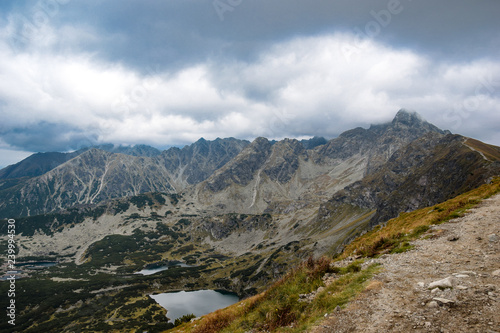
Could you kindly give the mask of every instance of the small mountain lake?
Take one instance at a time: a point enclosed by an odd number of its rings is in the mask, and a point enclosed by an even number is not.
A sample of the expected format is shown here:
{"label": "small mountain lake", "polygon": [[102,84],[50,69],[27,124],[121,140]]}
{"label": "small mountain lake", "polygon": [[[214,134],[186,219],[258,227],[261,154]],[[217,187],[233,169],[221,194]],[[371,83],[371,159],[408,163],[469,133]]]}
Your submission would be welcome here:
{"label": "small mountain lake", "polygon": [[54,266],[58,264],[58,262],[52,261],[41,261],[37,262],[32,262],[18,263],[14,266],[25,269],[37,270],[46,268]]}
{"label": "small mountain lake", "polygon": [[16,269],[9,269],[7,272],[11,274],[5,274],[2,276],[0,276],[0,281],[7,280],[10,276],[14,275],[15,279],[19,279],[28,277],[27,272],[35,270],[42,270],[54,266],[59,263],[55,261],[32,261],[30,262],[21,262],[14,265]]}
{"label": "small mountain lake", "polygon": [[145,268],[138,272],[135,272],[134,274],[151,275],[168,269],[174,267],[188,267],[186,268],[192,267],[196,267],[194,266],[188,265],[184,263],[177,263],[175,264],[168,265],[152,268]]}
{"label": "small mountain lake", "polygon": [[223,292],[212,290],[201,290],[197,291],[185,291],[150,295],[156,302],[167,310],[167,316],[172,323],[178,318],[188,314],[193,314],[197,317],[201,316],[231,305],[239,301],[239,297],[233,293]]}

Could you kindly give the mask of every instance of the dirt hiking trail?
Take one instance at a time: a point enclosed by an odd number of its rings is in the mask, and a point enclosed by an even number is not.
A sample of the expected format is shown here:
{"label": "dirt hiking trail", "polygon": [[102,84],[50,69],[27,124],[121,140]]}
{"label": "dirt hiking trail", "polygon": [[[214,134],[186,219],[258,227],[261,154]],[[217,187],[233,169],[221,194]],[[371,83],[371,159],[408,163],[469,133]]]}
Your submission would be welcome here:
{"label": "dirt hiking trail", "polygon": [[500,194],[483,201],[463,217],[432,227],[435,236],[413,242],[416,247],[407,253],[388,255],[369,261],[381,263],[382,271],[373,278],[365,291],[344,308],[327,315],[320,325],[313,328],[310,332],[315,333],[338,332],[461,332],[500,333]]}

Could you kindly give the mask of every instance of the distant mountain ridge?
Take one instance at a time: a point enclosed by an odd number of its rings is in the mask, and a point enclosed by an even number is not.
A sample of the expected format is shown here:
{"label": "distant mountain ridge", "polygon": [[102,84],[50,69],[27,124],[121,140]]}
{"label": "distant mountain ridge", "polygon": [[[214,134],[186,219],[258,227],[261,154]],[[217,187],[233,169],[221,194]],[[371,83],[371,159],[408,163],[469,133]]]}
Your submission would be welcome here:
{"label": "distant mountain ridge", "polygon": [[[481,154],[463,146],[465,138],[458,136],[454,137],[447,131],[442,130],[424,120],[418,113],[400,109],[391,122],[372,126],[368,129],[356,128],[345,132],[335,139],[314,138],[309,140],[284,139],[278,142],[259,137],[252,142],[231,138],[208,141],[203,139],[182,148],[171,148],[162,152],[152,147],[141,145],[130,147],[104,145],[67,154],[53,153],[35,154],[17,164],[0,171],[3,179],[0,183],[0,217],[7,217],[40,214],[69,207],[76,204],[93,204],[106,200],[149,192],[179,193],[185,192],[195,205],[215,211],[258,214],[275,209],[291,209],[303,205],[319,205],[337,197],[344,188],[350,198],[356,195],[354,184],[361,181],[376,184],[394,174],[387,171],[399,155],[399,161],[411,160],[399,166],[411,174],[423,166],[410,163],[424,156],[427,161],[436,161],[431,152],[435,153],[438,145],[442,146],[440,153],[449,153],[450,164],[445,166],[442,174],[458,172],[456,189],[440,196],[430,194],[434,201],[447,198],[458,190],[479,184],[496,171],[494,161],[485,161]],[[364,209],[382,207],[382,194],[373,194],[371,201],[357,206]],[[377,216],[382,219],[394,214],[405,200],[401,200],[384,214],[379,210]],[[491,166],[479,168],[473,181],[463,175],[483,163]],[[364,192],[373,189],[376,193],[395,190],[366,184]],[[454,167],[455,159],[461,159],[463,154],[468,156],[459,169]],[[414,149],[420,144],[421,155],[407,155],[408,149]],[[393,182],[397,188],[401,179],[399,175]],[[428,172],[428,177],[433,177],[432,172]],[[455,153],[449,152],[452,146]]]}
{"label": "distant mountain ridge", "polygon": [[32,155],[15,164],[6,167],[0,170],[0,180],[39,176],[49,171],[71,159],[93,148],[95,148],[114,153],[119,153],[134,156],[157,156],[161,154],[159,150],[153,147],[145,145],[125,146],[118,146],[111,144],[104,144],[83,148],[73,152],[64,153],[60,152],[40,152]]}
{"label": "distant mountain ridge", "polygon": [[372,125],[369,129],[357,128],[344,132],[340,136],[312,149],[306,149],[298,140],[286,139],[273,144],[264,138],[258,138],[243,150],[240,154],[197,187],[196,197],[204,204],[224,205],[239,212],[258,213],[267,209],[270,203],[298,200],[313,202],[325,200],[343,188],[375,172],[390,160],[393,154],[412,142],[429,133],[433,133],[440,138],[449,134],[422,119],[417,113],[400,110],[392,122],[379,125]]}
{"label": "distant mountain ridge", "polygon": [[[93,204],[104,200],[154,191],[158,192],[175,193],[181,191],[190,184],[203,180],[224,163],[237,155],[242,148],[247,145],[247,141],[230,138],[211,141],[201,140],[183,148],[171,148],[161,153],[153,147],[139,145],[130,148],[107,145],[86,149],[73,153],[63,154],[59,153],[55,154],[60,159],[50,162],[51,153],[36,154],[9,168],[11,175],[14,170],[25,177],[15,180],[2,180],[3,187],[0,191],[0,216],[24,216],[44,213],[78,204]],[[35,165],[41,156],[42,166],[34,173],[27,173],[31,169],[24,167]]]}

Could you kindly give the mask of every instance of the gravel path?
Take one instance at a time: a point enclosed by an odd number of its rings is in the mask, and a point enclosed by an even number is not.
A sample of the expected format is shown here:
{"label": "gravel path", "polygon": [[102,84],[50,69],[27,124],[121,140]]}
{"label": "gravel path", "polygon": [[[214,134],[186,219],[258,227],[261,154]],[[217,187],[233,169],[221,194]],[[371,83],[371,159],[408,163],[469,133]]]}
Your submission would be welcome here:
{"label": "gravel path", "polygon": [[[500,333],[500,194],[484,201],[465,216],[434,227],[438,237],[414,241],[415,249],[402,254],[386,255],[372,261],[382,263],[383,271],[373,278],[368,287],[357,299],[348,304],[346,308],[328,315],[319,326],[312,328],[312,333],[340,332],[463,332]],[[440,283],[442,289],[429,288],[429,284],[444,279]],[[453,288],[446,288],[447,283]]]}

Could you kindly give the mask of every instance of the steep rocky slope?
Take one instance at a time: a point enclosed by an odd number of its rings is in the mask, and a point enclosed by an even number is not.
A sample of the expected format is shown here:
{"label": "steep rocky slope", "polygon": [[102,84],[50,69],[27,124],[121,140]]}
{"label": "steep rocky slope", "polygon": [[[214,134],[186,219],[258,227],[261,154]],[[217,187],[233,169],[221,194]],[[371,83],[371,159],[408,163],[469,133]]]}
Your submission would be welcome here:
{"label": "steep rocky slope", "polygon": [[29,178],[41,175],[51,170],[61,164],[79,155],[81,152],[68,153],[50,152],[48,153],[40,153],[34,154],[23,160],[0,170],[0,179],[2,180],[27,177]]}
{"label": "steep rocky slope", "polygon": [[[0,217],[7,218],[40,214],[78,204],[93,204],[104,200],[148,192],[157,192],[176,193],[181,191],[187,186],[205,179],[229,160],[238,154],[248,142],[234,139],[218,139],[214,141],[201,140],[182,149],[172,148],[160,154],[157,150],[149,146],[117,147],[106,145],[69,154],[55,154],[60,158],[54,160],[52,165],[46,161],[50,154],[41,154],[43,161],[36,173],[30,174],[24,165],[36,165],[37,155],[34,155],[12,169],[6,168],[10,175],[15,171],[19,171],[18,177],[24,174],[24,178],[5,180],[5,185],[0,191]],[[32,176],[48,169],[42,176],[28,177]]]}
{"label": "steep rocky slope", "polygon": [[[202,205],[215,205],[220,208],[225,207],[227,211],[235,211],[253,213],[262,212],[278,203],[300,200],[317,203],[329,198],[343,188],[377,171],[395,154],[412,142],[428,133],[434,133],[427,141],[445,136],[448,132],[443,131],[422,119],[417,113],[400,110],[391,123],[372,126],[368,129],[358,128],[342,133],[339,137],[312,149],[306,149],[298,140],[286,139],[272,145],[266,138],[258,138],[237,156],[205,181],[198,185],[194,195]],[[428,141],[428,147],[438,144],[434,141]]]}
{"label": "steep rocky slope", "polygon": [[203,239],[212,246],[226,253],[244,253],[259,245],[271,244],[275,248],[286,245],[290,242],[302,242],[308,251],[317,254],[337,252],[347,240],[370,226],[386,221],[402,212],[437,203],[484,183],[492,176],[500,173],[499,148],[443,131],[428,123],[415,113],[401,110],[390,123],[351,130],[323,144],[321,138],[305,142],[288,138],[274,143],[264,138],[258,138],[251,143],[231,138],[208,141],[203,139],[182,149],[173,148],[153,157],[124,155],[92,149],[46,173],[13,188],[0,192],[4,199],[0,204],[0,210],[4,216],[33,215],[74,205],[88,205],[119,197],[132,196],[147,192],[182,193],[182,201],[177,204],[175,216],[196,216],[193,225],[227,214],[271,215],[277,231],[270,234],[268,229],[259,234],[245,233],[229,224],[210,224],[214,229],[222,228],[225,236]]}
{"label": "steep rocky slope", "polygon": [[[303,141],[288,139],[272,142],[264,138],[258,138],[251,143],[233,138],[208,141],[201,139],[188,147],[168,149],[160,154],[152,147],[138,146],[133,148],[105,146],[100,147],[111,152],[99,154],[94,150],[85,152],[38,177],[20,181],[15,187],[5,188],[0,193],[3,202],[0,206],[0,216],[7,217],[42,213],[76,204],[93,203],[108,199],[152,191],[174,192],[179,193],[185,190],[197,206],[203,206],[210,210],[221,210],[225,212],[260,213],[274,209],[289,209],[298,201],[308,205],[318,205],[345,187],[375,172],[404,147],[427,133],[433,133],[437,138],[447,133],[423,120],[417,113],[400,110],[391,123],[372,126],[368,129],[358,128],[344,132],[337,138],[329,141],[319,138]],[[125,152],[127,156],[115,152]],[[436,143],[431,140],[428,146]]]}
{"label": "steep rocky slope", "polygon": [[433,133],[429,133],[414,141],[402,149],[395,152],[386,163],[376,168],[374,172],[363,179],[347,187],[333,196],[331,200],[323,206],[322,210],[328,211],[329,207],[334,207],[342,203],[377,211],[371,221],[372,226],[396,216],[401,212],[410,211],[438,203],[485,183],[493,176],[500,174],[500,158],[490,155],[489,159],[480,151],[490,149],[494,150],[498,147],[483,145],[477,149],[471,149],[467,144],[469,139],[458,135],[448,135],[444,136]]}
{"label": "steep rocky slope", "polygon": [[196,184],[206,179],[233,158],[239,154],[241,150],[249,144],[248,141],[231,138],[225,139],[217,139],[213,141],[208,141],[202,138],[195,143],[181,149],[177,148],[172,148],[163,152],[156,160],[160,164],[164,166],[171,176],[173,182],[179,191],[190,185]]}
{"label": "steep rocky slope", "polygon": [[[95,148],[109,152],[135,156],[148,156],[150,157],[159,155],[160,151],[155,148],[146,145],[124,146],[117,146],[110,144],[101,145],[80,149],[76,151],[68,153],[52,152],[34,154],[17,163],[4,168],[0,170],[0,181],[8,179],[16,179],[21,180],[24,178],[30,178],[39,176],[49,171],[71,159],[83,153],[92,148]],[[1,187],[6,188],[6,184],[5,184]]]}
{"label": "steep rocky slope", "polygon": [[77,204],[91,204],[114,197],[128,196],[150,191],[173,192],[174,188],[169,182],[168,173],[153,162],[150,158],[116,154],[93,148],[62,164],[41,176],[29,179],[24,183],[1,192],[4,199],[0,204],[3,216],[9,215],[15,217],[19,216],[34,215],[59,209]]}

